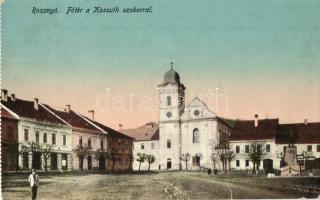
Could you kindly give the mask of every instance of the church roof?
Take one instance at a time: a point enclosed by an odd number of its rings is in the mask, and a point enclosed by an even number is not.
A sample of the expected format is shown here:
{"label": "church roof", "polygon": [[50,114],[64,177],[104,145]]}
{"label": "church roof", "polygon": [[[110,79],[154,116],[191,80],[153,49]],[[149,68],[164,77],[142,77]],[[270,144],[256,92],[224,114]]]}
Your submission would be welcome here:
{"label": "church roof", "polygon": [[171,63],[171,69],[167,71],[164,75],[164,79],[162,83],[161,82],[160,86],[162,85],[171,84],[175,84],[182,85],[180,81],[180,76],[173,68],[173,63]]}
{"label": "church roof", "polygon": [[153,122],[149,122],[137,128],[131,129],[125,129],[120,131],[131,137],[135,138],[135,141],[142,141],[155,140],[159,140],[159,126],[157,123]]}

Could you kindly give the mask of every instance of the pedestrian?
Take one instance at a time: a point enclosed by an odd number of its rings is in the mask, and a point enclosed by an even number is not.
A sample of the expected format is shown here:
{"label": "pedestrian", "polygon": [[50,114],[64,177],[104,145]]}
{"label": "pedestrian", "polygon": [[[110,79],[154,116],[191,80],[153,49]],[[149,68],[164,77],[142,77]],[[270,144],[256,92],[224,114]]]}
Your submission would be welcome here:
{"label": "pedestrian", "polygon": [[38,174],[37,174],[35,169],[32,169],[32,172],[29,176],[29,181],[31,189],[32,196],[32,200],[36,200],[37,198],[37,191],[39,184],[39,178]]}

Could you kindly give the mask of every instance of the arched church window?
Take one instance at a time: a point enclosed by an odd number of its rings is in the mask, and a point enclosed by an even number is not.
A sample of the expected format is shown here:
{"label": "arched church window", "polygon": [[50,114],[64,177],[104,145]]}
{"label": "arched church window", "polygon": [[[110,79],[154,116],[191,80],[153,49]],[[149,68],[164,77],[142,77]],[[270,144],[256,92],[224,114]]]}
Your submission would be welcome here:
{"label": "arched church window", "polygon": [[199,143],[199,129],[197,128],[196,127],[193,131],[193,143]]}
{"label": "arched church window", "polygon": [[170,149],[171,147],[171,140],[169,140],[171,139],[167,140],[167,148]]}
{"label": "arched church window", "polygon": [[166,102],[167,106],[171,106],[171,96],[167,96],[167,101]]}

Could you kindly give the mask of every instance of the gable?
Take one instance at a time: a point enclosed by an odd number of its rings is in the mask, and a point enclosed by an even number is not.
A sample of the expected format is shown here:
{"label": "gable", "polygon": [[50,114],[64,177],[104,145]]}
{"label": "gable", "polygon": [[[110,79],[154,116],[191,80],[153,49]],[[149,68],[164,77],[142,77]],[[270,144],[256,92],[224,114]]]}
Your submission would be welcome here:
{"label": "gable", "polygon": [[215,118],[216,116],[216,114],[208,109],[205,103],[197,97],[195,97],[191,102],[190,104],[185,107],[185,110],[182,116],[181,117],[182,120],[192,120],[210,118]]}

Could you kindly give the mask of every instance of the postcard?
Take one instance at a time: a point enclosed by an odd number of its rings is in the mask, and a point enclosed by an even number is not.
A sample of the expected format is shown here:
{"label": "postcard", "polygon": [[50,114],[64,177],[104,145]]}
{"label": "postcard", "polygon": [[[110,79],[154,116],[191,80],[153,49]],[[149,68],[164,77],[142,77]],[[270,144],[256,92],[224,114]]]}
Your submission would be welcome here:
{"label": "postcard", "polygon": [[315,0],[304,1],[294,0],[271,1],[237,0],[160,0],[61,0],[57,1],[41,0],[1,0],[1,199],[65,199],[69,200],[124,199],[283,199],[320,198],[320,22],[320,2]]}

